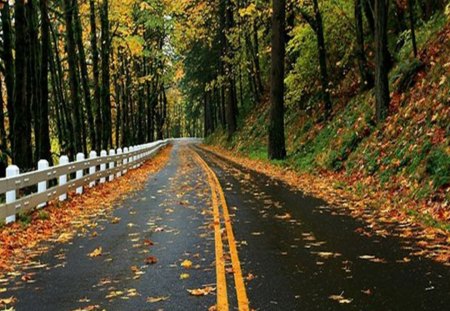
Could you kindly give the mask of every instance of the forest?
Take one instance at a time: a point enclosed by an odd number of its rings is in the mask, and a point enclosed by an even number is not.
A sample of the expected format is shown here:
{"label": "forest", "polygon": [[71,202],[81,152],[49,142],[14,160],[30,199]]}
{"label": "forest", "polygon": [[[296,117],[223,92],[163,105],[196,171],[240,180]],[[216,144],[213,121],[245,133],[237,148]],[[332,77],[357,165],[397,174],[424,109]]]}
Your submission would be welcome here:
{"label": "forest", "polygon": [[[322,128],[332,128],[356,99],[363,102],[359,108],[369,105],[370,113],[359,111],[362,122],[349,121],[358,133],[344,133],[344,142],[325,164],[327,168],[340,169],[351,153],[361,142],[397,113],[409,91],[420,76],[430,68],[426,47],[429,38],[440,32],[448,42],[449,1],[441,0],[332,0],[328,1],[308,0],[265,1],[251,0],[120,0],[19,0],[1,2],[1,46],[0,175],[9,162],[16,164],[24,171],[34,169],[39,158],[54,162],[62,154],[67,154],[72,160],[77,152],[99,151],[153,141],[165,137],[196,136],[211,137],[211,142],[223,140],[228,147],[240,147],[239,133],[251,124],[249,117],[260,117],[254,130],[261,132],[259,138],[246,144],[252,151],[266,149],[265,156],[271,159],[281,159],[298,155],[305,159],[312,156],[319,162],[311,144]],[[448,142],[448,116],[448,66],[440,63],[440,79],[437,110],[444,137],[441,146]],[[448,169],[448,149],[439,147],[443,154],[443,170]],[[260,116],[252,115],[257,110]]]}

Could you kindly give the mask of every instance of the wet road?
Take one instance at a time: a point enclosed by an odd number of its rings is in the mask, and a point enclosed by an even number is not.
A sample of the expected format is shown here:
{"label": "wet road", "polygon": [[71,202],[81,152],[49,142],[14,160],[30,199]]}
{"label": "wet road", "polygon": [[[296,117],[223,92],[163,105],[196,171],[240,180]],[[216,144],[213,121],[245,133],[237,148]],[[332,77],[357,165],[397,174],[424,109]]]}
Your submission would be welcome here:
{"label": "wet road", "polygon": [[[346,216],[344,210],[329,207],[325,202],[301,194],[276,181],[233,164],[192,144],[181,142],[175,145],[168,165],[149,179],[144,189],[121,202],[112,215],[100,215],[95,225],[67,244],[58,244],[39,259],[48,268],[35,270],[34,283],[15,282],[1,297],[15,296],[18,300],[15,310],[205,310],[217,304],[225,309],[238,310],[447,310],[450,303],[450,269],[427,259],[408,255],[413,250],[411,241],[385,237],[370,237],[360,233],[365,224]],[[87,256],[100,246],[103,254],[97,257]],[[194,296],[187,290],[198,290],[196,294],[209,293],[201,296]]]}

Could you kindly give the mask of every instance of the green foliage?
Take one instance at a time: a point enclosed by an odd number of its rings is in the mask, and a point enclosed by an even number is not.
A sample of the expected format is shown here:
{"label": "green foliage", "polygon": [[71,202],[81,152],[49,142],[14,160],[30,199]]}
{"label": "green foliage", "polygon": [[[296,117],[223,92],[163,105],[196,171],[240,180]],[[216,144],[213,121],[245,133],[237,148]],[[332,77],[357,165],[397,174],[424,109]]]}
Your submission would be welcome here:
{"label": "green foliage", "polygon": [[37,218],[40,220],[48,220],[50,219],[50,215],[47,211],[40,209],[42,210],[39,210],[37,214]]}
{"label": "green foliage", "polygon": [[437,189],[446,185],[450,184],[450,154],[445,151],[443,147],[439,147],[433,149],[428,157],[426,165],[426,170],[432,179],[434,188]]}
{"label": "green foliage", "polygon": [[16,216],[16,220],[24,226],[26,226],[30,224],[32,220],[32,215],[29,213],[18,213]]}

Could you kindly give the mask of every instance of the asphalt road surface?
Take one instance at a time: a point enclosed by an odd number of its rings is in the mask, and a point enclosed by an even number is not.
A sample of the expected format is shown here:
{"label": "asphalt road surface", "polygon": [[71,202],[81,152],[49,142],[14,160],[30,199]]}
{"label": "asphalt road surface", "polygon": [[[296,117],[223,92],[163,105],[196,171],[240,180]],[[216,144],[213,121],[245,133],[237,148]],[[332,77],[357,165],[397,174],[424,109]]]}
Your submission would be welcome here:
{"label": "asphalt road surface", "polygon": [[[364,224],[347,216],[342,209],[329,206],[323,201],[303,195],[280,182],[240,167],[187,141],[175,143],[169,164],[158,173],[149,178],[144,189],[132,195],[119,204],[112,215],[100,215],[97,220],[98,226],[66,244],[57,244],[39,260],[49,268],[36,270],[34,283],[17,282],[11,285],[4,297],[14,295],[17,299],[15,310],[207,310],[215,305],[218,310],[450,310],[450,269],[427,259],[409,256],[412,241],[387,237],[367,237],[358,231]],[[92,257],[86,255],[102,247],[102,256]]]}

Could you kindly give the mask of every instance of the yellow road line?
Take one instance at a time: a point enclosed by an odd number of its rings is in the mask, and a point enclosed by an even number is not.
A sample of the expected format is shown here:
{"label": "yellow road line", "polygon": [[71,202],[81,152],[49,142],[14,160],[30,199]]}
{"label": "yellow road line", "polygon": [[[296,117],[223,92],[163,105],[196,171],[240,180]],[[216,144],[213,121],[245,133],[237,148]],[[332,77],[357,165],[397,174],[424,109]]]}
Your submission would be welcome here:
{"label": "yellow road line", "polygon": [[[208,172],[206,171],[211,191],[213,211],[214,221],[215,254],[216,260],[216,268],[217,290],[217,311],[228,311],[229,309],[226,280],[225,266],[225,262],[223,252],[223,244],[221,236],[221,230],[219,208],[217,197],[216,189],[214,181]],[[199,163],[203,167],[199,157],[195,152],[194,155]]]}
{"label": "yellow road line", "polygon": [[214,183],[210,176],[208,175],[209,184],[211,185],[212,200],[213,204],[214,224],[215,247],[216,265],[217,291],[217,311],[224,311],[229,310],[226,280],[225,266],[225,262],[223,252],[223,244],[221,236],[221,229],[219,209],[219,204],[218,204],[216,191]]}
{"label": "yellow road line", "polygon": [[247,295],[238,254],[235,240],[226,199],[223,190],[217,177],[213,170],[209,167],[207,163],[196,153],[198,160],[208,173],[208,179],[214,178],[215,183],[215,187],[219,195],[221,203],[225,224],[227,236],[230,252],[235,283],[235,287],[237,296],[239,311],[249,311],[249,303]]}

